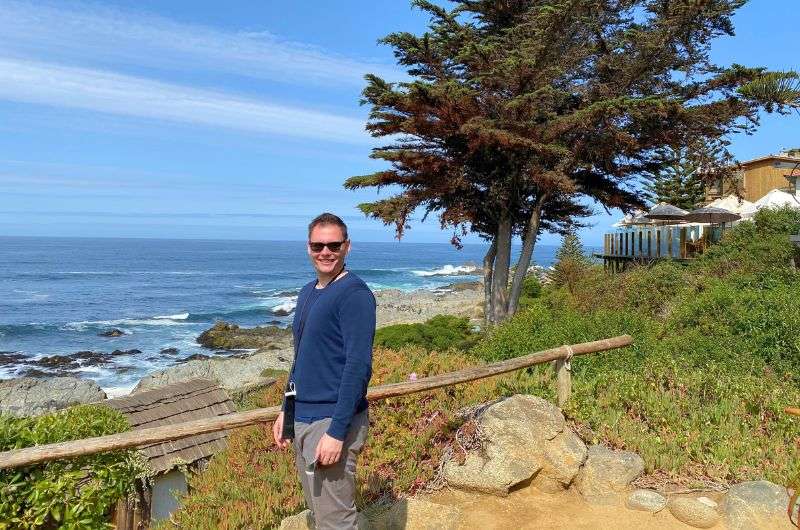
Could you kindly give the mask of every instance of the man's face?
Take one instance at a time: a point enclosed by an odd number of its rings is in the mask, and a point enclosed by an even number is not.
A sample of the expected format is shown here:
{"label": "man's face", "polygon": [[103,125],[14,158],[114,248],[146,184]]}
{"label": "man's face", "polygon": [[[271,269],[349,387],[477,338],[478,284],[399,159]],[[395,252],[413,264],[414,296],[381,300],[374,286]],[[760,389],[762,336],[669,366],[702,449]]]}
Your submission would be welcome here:
{"label": "man's face", "polygon": [[342,229],[336,225],[331,224],[329,225],[318,225],[313,228],[307,246],[307,250],[313,265],[317,272],[329,276],[340,269],[349,250],[350,246],[349,241],[344,242],[338,252],[334,252],[327,245],[319,251],[312,250],[311,243],[328,243],[341,242],[345,240]]}

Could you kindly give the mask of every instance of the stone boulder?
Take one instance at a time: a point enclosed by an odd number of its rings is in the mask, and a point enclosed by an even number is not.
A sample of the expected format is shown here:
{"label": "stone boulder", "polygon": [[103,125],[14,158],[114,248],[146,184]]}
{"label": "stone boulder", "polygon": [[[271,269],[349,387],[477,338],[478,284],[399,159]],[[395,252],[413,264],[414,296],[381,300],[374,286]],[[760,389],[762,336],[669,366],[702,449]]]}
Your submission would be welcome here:
{"label": "stone boulder", "polygon": [[626,505],[629,509],[654,513],[661,511],[667,506],[667,499],[663,496],[655,491],[643,489],[639,489],[632,492],[628,497],[626,501]]}
{"label": "stone boulder", "polygon": [[644,462],[638,454],[627,451],[615,451],[600,445],[589,446],[587,458],[575,481],[577,489],[587,501],[602,504],[612,503],[616,501],[618,495],[625,492],[632,481],[638,477],[644,471]]}
{"label": "stone boulder", "polygon": [[411,498],[407,498],[397,502],[383,515],[370,522],[370,529],[375,530],[456,530],[459,526],[462,516],[462,511],[458,507],[437,504],[426,500]]}
{"label": "stone boulder", "polygon": [[789,496],[785,488],[767,481],[751,481],[734,485],[729,490],[722,504],[723,519],[727,528],[734,530],[750,530],[794,528],[789,522],[787,514]]}
{"label": "stone boulder", "polygon": [[[578,472],[587,455],[587,448],[567,424],[561,411],[552,403],[534,396],[516,395],[486,407],[478,419],[484,438],[484,455],[467,459],[463,467],[451,462],[446,467],[446,476],[452,486],[506,495],[510,488],[535,476],[532,483],[544,491],[553,492],[568,487]],[[489,484],[483,490],[475,486],[482,483]],[[486,482],[486,476],[492,476],[492,481]]]}
{"label": "stone boulder", "polygon": [[454,488],[467,491],[474,491],[501,496],[506,496],[515,485],[530,479],[540,469],[527,463],[499,458],[488,459],[475,453],[470,453],[462,466],[452,460],[446,463],[444,469],[445,478],[449,485]]}
{"label": "stone boulder", "polygon": [[216,349],[258,349],[276,345],[282,348],[291,347],[292,330],[273,326],[269,326],[249,328],[241,328],[236,325],[221,321],[214,324],[214,326],[200,334],[196,340],[204,347]]}
{"label": "stone boulder", "polygon": [[675,518],[687,525],[698,528],[710,528],[716,525],[720,519],[720,515],[712,504],[713,502],[703,502],[700,500],[688,497],[673,497],[669,503],[669,511]]}
{"label": "stone boulder", "polygon": [[[316,527],[310,510],[307,509],[302,512],[285,518],[281,521],[280,530],[314,530]],[[359,512],[357,525],[359,530],[367,530],[371,528],[366,518]]]}
{"label": "stone boulder", "polygon": [[132,392],[136,393],[182,381],[198,378],[210,379],[216,382],[232,396],[236,396],[262,388],[275,382],[275,378],[262,375],[265,370],[274,371],[288,371],[291,367],[293,350],[266,350],[241,357],[219,358],[213,358],[197,360],[192,360],[149,374],[141,379]]}
{"label": "stone boulder", "polygon": [[24,377],[0,381],[0,412],[18,416],[31,416],[51,412],[78,404],[96,403],[107,398],[106,394],[94,381],[70,377],[34,378]]}
{"label": "stone boulder", "polygon": [[114,328],[100,333],[98,333],[98,336],[105,337],[119,337],[124,335],[125,333],[123,331],[116,328]]}

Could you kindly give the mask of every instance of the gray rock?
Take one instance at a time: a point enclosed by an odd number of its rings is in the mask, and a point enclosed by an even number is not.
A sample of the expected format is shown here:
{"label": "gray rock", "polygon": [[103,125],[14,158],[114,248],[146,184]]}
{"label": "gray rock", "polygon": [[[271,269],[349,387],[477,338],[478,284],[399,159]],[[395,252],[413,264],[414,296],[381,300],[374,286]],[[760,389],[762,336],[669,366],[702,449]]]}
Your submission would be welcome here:
{"label": "gray rock", "polygon": [[486,407],[478,419],[484,439],[484,455],[470,455],[462,467],[452,462],[446,465],[446,477],[450,486],[470,490],[476,490],[505,496],[515,485],[530,479],[538,472],[533,483],[545,491],[556,491],[567,487],[573,479],[586,456],[586,446],[567,426],[562,413],[555,405],[537,396],[516,395]]}
{"label": "gray rock", "polygon": [[587,457],[588,452],[585,444],[570,428],[566,428],[551,440],[540,442],[539,446],[543,448],[542,455],[542,469],[536,476],[532,484],[541,490],[550,493],[554,493],[567,488],[576,476]]}
{"label": "gray rock", "polygon": [[123,331],[116,328],[114,328],[104,332],[98,333],[98,336],[105,337],[116,337],[123,336],[124,332]]}
{"label": "gray rock", "polygon": [[[312,515],[310,510],[306,509],[304,511],[289,517],[284,518],[281,522],[280,526],[280,530],[312,530],[316,528]],[[367,530],[371,527],[365,517],[359,512],[357,525],[359,530]]]}
{"label": "gray rock", "polygon": [[667,504],[667,499],[663,496],[655,491],[643,489],[639,489],[632,492],[628,497],[625,505],[630,509],[655,513],[664,509]]}
{"label": "gray rock", "polygon": [[524,461],[505,460],[498,458],[488,459],[476,454],[468,454],[463,466],[452,460],[445,464],[444,472],[446,481],[453,488],[469,491],[474,491],[501,496],[506,496],[512,487],[531,478],[539,469],[536,464]]}
{"label": "gray rock", "polygon": [[669,502],[669,509],[671,514],[680,521],[688,525],[698,528],[710,528],[717,524],[720,519],[720,515],[716,510],[705,503],[693,498],[683,497],[674,497]]}
{"label": "gray rock", "polygon": [[575,482],[578,490],[588,501],[603,504],[613,502],[618,495],[626,491],[630,483],[644,471],[644,462],[638,454],[627,451],[615,451],[600,445],[594,445],[589,447],[586,461],[578,475]]}
{"label": "gray rock", "polygon": [[294,353],[290,350],[267,350],[258,352],[242,357],[220,358],[213,358],[201,360],[193,360],[164,369],[150,374],[141,379],[132,392],[135,393],[156,388],[177,382],[198,378],[203,378],[215,381],[233,396],[267,386],[276,380],[271,377],[265,377],[260,374],[267,369],[288,371],[291,367],[291,360]]}
{"label": "gray rock", "polygon": [[6,413],[17,416],[32,416],[54,411],[78,404],[94,403],[106,399],[106,395],[94,381],[70,377],[34,378],[24,377],[0,381],[0,412]]}
{"label": "gray rock", "polygon": [[723,518],[727,528],[735,530],[749,530],[793,528],[788,519],[787,512],[789,496],[785,488],[767,481],[751,481],[734,485],[729,490],[722,504]]}
{"label": "gray rock", "polygon": [[415,498],[409,498],[401,500],[394,504],[390,510],[375,520],[371,522],[370,527],[374,530],[456,530],[459,526],[462,516],[461,510],[455,506],[442,505]]}

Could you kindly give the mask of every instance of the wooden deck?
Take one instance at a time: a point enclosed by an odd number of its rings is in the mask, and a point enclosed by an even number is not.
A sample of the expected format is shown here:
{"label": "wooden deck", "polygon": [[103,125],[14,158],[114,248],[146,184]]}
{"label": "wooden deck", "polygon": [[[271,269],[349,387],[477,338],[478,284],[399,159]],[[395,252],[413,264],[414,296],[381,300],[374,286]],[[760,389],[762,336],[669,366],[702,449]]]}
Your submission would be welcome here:
{"label": "wooden deck", "polygon": [[603,260],[605,269],[612,272],[624,270],[627,265],[633,263],[645,263],[666,259],[682,262],[687,262],[697,258],[712,244],[718,240],[720,235],[715,230],[698,225],[679,226],[669,225],[665,226],[650,226],[637,229],[630,229],[604,235],[604,249],[602,253],[595,253],[594,256]]}

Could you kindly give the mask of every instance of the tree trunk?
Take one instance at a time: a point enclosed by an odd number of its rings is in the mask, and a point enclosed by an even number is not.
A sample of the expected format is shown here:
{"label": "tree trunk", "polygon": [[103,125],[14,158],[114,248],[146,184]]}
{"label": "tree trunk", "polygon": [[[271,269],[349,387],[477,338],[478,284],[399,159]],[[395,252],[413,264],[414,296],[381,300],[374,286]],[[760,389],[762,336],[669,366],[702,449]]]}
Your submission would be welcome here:
{"label": "tree trunk", "polygon": [[497,240],[495,236],[492,240],[490,247],[485,256],[483,261],[484,283],[484,322],[488,324],[491,322],[491,317],[493,312],[492,299],[491,295],[492,291],[493,268],[497,251]]}
{"label": "tree trunk", "polygon": [[492,315],[491,321],[494,325],[506,320],[508,309],[508,284],[511,248],[512,230],[512,224],[510,218],[505,212],[499,221],[496,238],[497,247],[492,280],[492,291],[491,295]]}
{"label": "tree trunk", "polygon": [[541,217],[542,208],[547,196],[543,194],[537,199],[524,235],[522,250],[516,268],[508,304],[508,316],[514,315],[517,309],[526,273],[530,264],[535,244],[538,235]]}

